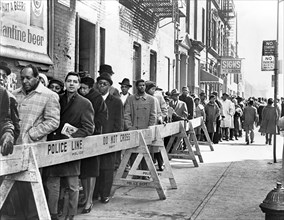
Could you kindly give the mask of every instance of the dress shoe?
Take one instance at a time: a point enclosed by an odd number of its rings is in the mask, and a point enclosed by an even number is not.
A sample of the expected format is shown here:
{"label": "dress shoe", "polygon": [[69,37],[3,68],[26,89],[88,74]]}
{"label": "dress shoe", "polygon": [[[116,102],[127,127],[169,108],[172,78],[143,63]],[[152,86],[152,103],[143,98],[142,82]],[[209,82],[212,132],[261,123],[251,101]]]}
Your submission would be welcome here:
{"label": "dress shoe", "polygon": [[102,197],[101,200],[101,202],[105,204],[109,202],[110,200],[110,198],[108,197]]}
{"label": "dress shoe", "polygon": [[93,204],[92,202],[90,206],[90,207],[86,209],[86,208],[83,209],[81,213],[84,214],[88,213],[92,210]]}

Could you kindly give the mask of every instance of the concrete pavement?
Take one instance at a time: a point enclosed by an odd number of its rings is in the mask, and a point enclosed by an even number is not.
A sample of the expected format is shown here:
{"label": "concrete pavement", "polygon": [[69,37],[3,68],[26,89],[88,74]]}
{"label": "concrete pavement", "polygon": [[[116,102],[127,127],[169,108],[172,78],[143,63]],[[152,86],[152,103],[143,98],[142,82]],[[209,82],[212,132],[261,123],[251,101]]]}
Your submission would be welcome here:
{"label": "concrete pavement", "polygon": [[171,164],[177,185],[179,189],[170,189],[170,185],[168,179],[161,179],[166,192],[167,200],[158,200],[158,196],[155,190],[135,187],[123,187],[117,190],[114,196],[108,204],[103,204],[98,201],[96,201],[92,210],[89,214],[79,215],[74,218],[80,220],[103,219],[180,219],[203,220],[225,220],[232,219],[245,220],[264,219],[265,214],[261,212],[259,205],[265,198],[268,192],[275,187],[277,181],[283,181],[283,176],[281,172],[282,163],[281,165],[282,154],[283,138],[277,135],[277,157],[278,163],[273,163],[273,146],[264,144],[264,137],[256,132],[255,143],[249,145],[245,145],[244,137],[237,141],[223,142],[214,146],[215,151],[211,152],[208,146],[201,145],[201,152],[205,163],[199,163],[199,167],[194,167],[192,161],[180,160],[172,160]]}

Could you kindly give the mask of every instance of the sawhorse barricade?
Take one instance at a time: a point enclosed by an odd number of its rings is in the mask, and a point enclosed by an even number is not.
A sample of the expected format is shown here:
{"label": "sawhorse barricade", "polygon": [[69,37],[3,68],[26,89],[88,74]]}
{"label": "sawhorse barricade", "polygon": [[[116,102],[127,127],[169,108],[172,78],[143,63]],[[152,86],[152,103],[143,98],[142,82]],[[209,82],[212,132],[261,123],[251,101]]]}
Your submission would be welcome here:
{"label": "sawhorse barricade", "polygon": [[[174,135],[172,135],[166,147],[166,150],[170,158],[183,159],[187,159],[192,160],[193,163],[195,167],[199,166],[197,161],[195,157],[196,154],[199,158],[199,162],[203,163],[203,160],[199,146],[198,140],[197,140],[194,128],[201,127],[207,139],[207,143],[209,146],[211,151],[214,151],[213,145],[211,141],[207,130],[202,117],[200,117],[188,121],[187,123],[185,122],[183,126],[180,123],[180,132]],[[192,147],[194,145],[195,149],[194,151]]]}
{"label": "sawhorse barricade", "polygon": [[[1,209],[13,185],[17,181],[31,183],[32,192],[34,196],[39,219],[50,219],[48,208],[44,192],[39,168],[100,155],[118,151],[125,150],[125,154],[123,158],[114,180],[114,188],[118,186],[135,186],[140,187],[155,188],[160,199],[167,199],[159,177],[164,177],[168,178],[172,188],[176,189],[177,187],[163,142],[163,138],[172,135],[181,134],[186,137],[185,127],[182,122],[175,122],[164,125],[153,126],[148,129],[142,130],[122,132],[91,136],[84,138],[69,139],[32,144],[15,146],[13,154],[4,157],[0,154],[0,176],[5,176],[0,188],[0,209]],[[164,172],[157,172],[150,154],[154,149],[158,149],[161,153],[165,167]],[[122,178],[125,169],[132,153],[138,154],[126,178]],[[190,158],[197,163],[188,138],[185,138],[190,154]],[[144,157],[148,170],[138,170],[138,167]],[[133,179],[132,176],[139,176],[150,177],[145,180],[141,179]]]}
{"label": "sawhorse barricade", "polygon": [[[156,136],[152,129],[146,130],[130,131],[91,136],[84,138],[69,139],[32,144],[15,146],[13,154],[4,157],[0,154],[0,176],[5,176],[0,188],[0,209],[1,209],[13,185],[16,181],[23,182],[27,182],[31,183],[32,192],[34,196],[39,219],[50,219],[50,217],[44,192],[39,168],[58,164],[113,152],[124,150],[129,154],[139,153],[133,165],[132,172],[137,167],[140,161],[144,158],[146,162],[149,172],[146,174],[151,176],[146,185],[142,180],[132,181],[129,185],[134,184],[135,186],[155,188],[156,189],[160,199],[165,199],[166,196],[159,177],[152,160],[147,145],[153,144],[157,144]],[[164,163],[166,164],[167,176],[169,177],[172,188],[177,188],[168,159],[165,151],[162,151]],[[118,175],[127,166],[124,158],[116,175]],[[168,127],[172,127],[169,123]],[[126,153],[125,158],[128,157]]]}

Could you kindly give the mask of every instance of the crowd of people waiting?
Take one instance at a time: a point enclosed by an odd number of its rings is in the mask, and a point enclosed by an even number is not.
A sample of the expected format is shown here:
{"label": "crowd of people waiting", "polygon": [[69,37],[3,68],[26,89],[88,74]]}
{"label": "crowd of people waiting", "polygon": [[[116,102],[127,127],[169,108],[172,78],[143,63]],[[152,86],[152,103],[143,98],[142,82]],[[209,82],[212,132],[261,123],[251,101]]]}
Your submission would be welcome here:
{"label": "crowd of people waiting", "polygon": [[[93,135],[148,128],[149,126],[183,120],[187,121],[197,117],[203,117],[210,139],[216,144],[223,141],[232,141],[242,137],[242,130],[245,130],[245,143],[249,144],[254,142],[254,127],[260,125],[259,131],[266,136],[265,144],[271,144],[271,135],[276,132],[276,122],[280,116],[281,106],[275,110],[272,99],[267,100],[251,98],[247,100],[223,93],[220,99],[216,90],[208,96],[203,92],[197,95],[191,94],[188,87],[183,87],[181,93],[176,89],[164,93],[154,82],[138,79],[135,83],[134,94],[130,94],[131,84],[129,78],[124,78],[120,83],[121,92],[113,86],[112,76],[114,73],[111,66],[105,64],[100,66],[99,75],[95,80],[86,72],[68,72],[64,80],[54,78],[50,80],[33,65],[27,65],[20,71],[21,87],[10,93],[5,88],[7,77],[11,72],[6,63],[0,62],[0,95],[1,99],[0,108],[1,112],[0,125],[0,142],[2,155],[7,155],[13,153],[13,144],[23,144],[82,137]],[[68,219],[73,219],[77,213],[78,205],[83,207],[82,213],[89,213],[93,206],[93,199],[99,199],[103,203],[108,203],[115,169],[119,166],[123,152],[116,152],[42,168],[41,172],[50,213],[53,220],[57,219],[62,214]],[[16,184],[11,193],[9,201],[15,209],[28,219],[36,219],[37,214],[29,183],[21,183],[21,186]],[[158,170],[163,170],[163,159],[158,151],[153,155],[153,159],[157,164]],[[205,141],[206,137],[203,130],[196,128],[195,133],[199,141]],[[72,127],[69,132],[64,132],[66,126]],[[83,194],[79,198],[79,191],[81,185]],[[63,209],[64,199],[68,209]],[[133,161],[135,157],[130,159],[130,167]],[[142,170],[146,164],[142,162]]]}

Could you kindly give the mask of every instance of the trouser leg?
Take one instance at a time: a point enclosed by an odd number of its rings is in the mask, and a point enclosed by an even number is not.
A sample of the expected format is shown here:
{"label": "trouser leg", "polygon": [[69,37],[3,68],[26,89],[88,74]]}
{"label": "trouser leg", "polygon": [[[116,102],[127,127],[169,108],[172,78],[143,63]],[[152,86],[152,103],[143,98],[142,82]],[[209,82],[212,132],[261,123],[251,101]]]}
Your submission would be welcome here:
{"label": "trouser leg", "polygon": [[113,179],[114,171],[113,169],[109,169],[105,170],[101,170],[101,175],[103,176],[101,176],[103,180],[103,184],[101,188],[100,195],[101,193],[101,197],[109,197],[110,195],[111,188],[113,183]]}
{"label": "trouser leg", "polygon": [[58,203],[60,191],[60,177],[47,177],[46,183],[47,191],[47,195],[48,201],[47,201],[50,213],[53,214],[57,214],[58,212]]}
{"label": "trouser leg", "polygon": [[68,187],[69,200],[68,207],[68,214],[71,215],[75,215],[77,214],[77,210],[79,194],[79,180],[78,176],[67,176],[66,179]]}
{"label": "trouser leg", "polygon": [[231,128],[230,131],[230,140],[232,140],[234,136],[234,129]]}
{"label": "trouser leg", "polygon": [[250,134],[251,142],[255,141],[254,140],[254,131],[252,130],[251,129]]}
{"label": "trouser leg", "polygon": [[249,142],[249,130],[247,131],[245,131],[245,141],[248,142]]}

